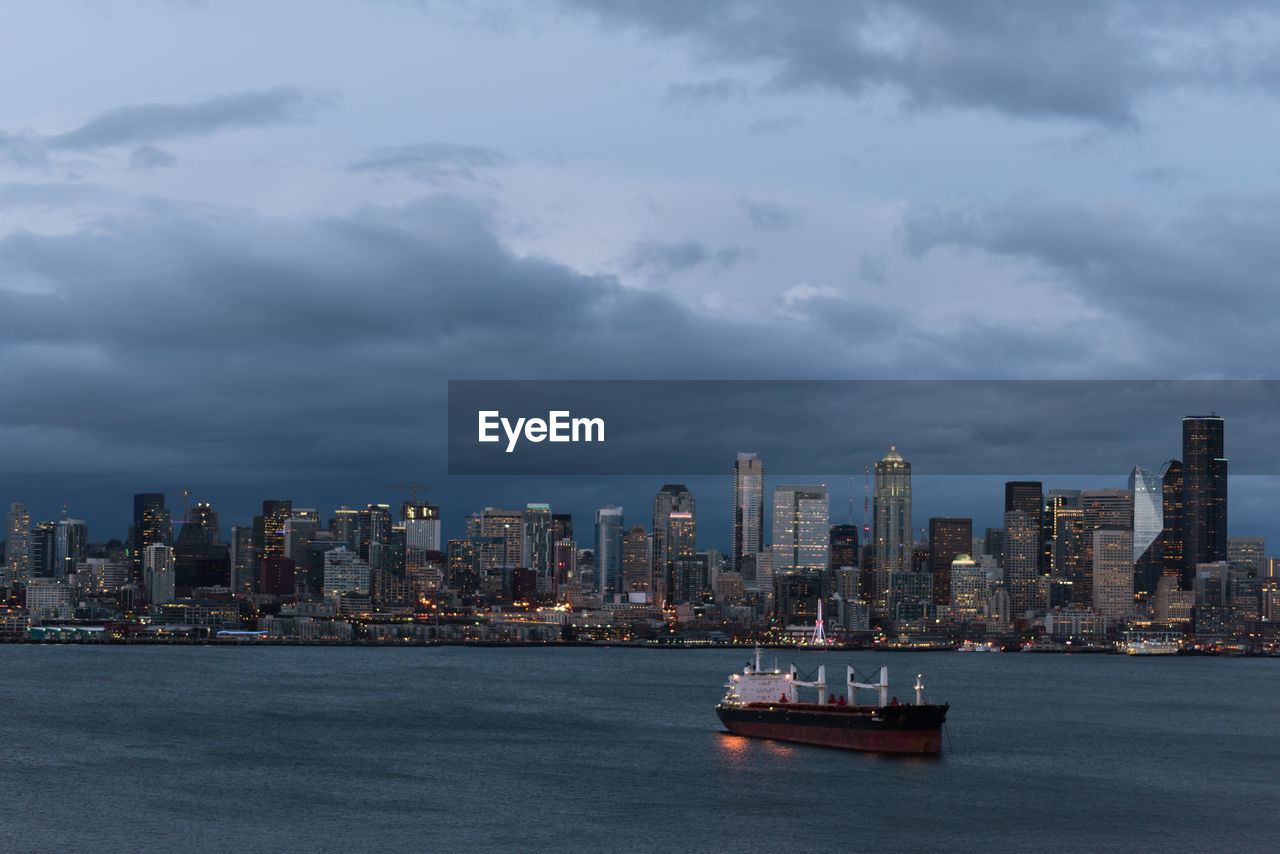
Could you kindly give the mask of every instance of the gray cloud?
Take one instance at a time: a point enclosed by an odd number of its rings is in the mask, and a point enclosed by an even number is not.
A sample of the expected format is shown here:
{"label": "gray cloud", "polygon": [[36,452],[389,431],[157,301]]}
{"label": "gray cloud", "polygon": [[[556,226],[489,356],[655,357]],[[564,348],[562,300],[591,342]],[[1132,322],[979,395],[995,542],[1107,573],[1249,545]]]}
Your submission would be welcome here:
{"label": "gray cloud", "polygon": [[130,157],[130,168],[135,170],[148,171],[158,168],[164,168],[176,165],[176,158],[170,153],[149,145],[144,145],[132,150]]}
{"label": "gray cloud", "polygon": [[779,204],[768,202],[744,200],[742,206],[753,229],[759,232],[781,232],[789,230],[796,225],[797,217],[791,210]]}
{"label": "gray cloud", "polygon": [[804,118],[796,115],[785,115],[762,118],[752,122],[747,127],[748,132],[756,134],[773,134],[784,133],[799,127],[804,124]]}
{"label": "gray cloud", "polygon": [[264,91],[235,93],[186,104],[144,104],[119,107],[100,114],[74,130],[48,137],[46,141],[50,149],[83,150],[122,145],[138,145],[171,138],[207,135],[226,130],[273,126],[308,120],[321,110],[335,104],[333,96],[313,90],[290,87],[279,87]]}
{"label": "gray cloud", "polygon": [[747,95],[749,87],[745,81],[731,78],[721,78],[713,80],[671,84],[667,90],[667,98],[671,101],[688,105],[703,106],[722,101],[739,100]]}
{"label": "gray cloud", "polygon": [[1115,126],[1134,123],[1140,101],[1153,92],[1191,86],[1261,86],[1274,89],[1280,78],[1274,71],[1276,9],[1263,1],[1208,4],[1186,0],[1016,4],[991,0],[957,3],[946,0],[831,0],[806,3],[803,14],[782,0],[741,0],[704,4],[571,0],[607,24],[635,27],[662,38],[694,38],[703,59],[713,64],[750,63],[771,69],[773,86],[781,90],[817,86],[855,97],[872,88],[891,86],[901,91],[909,105],[991,108],[1015,116],[1062,116]]}
{"label": "gray cloud", "polygon": [[906,216],[903,233],[907,250],[918,256],[943,247],[987,254],[1021,264],[1051,292],[1073,295],[1120,326],[1131,337],[1113,342],[1142,360],[1146,366],[1178,376],[1219,374],[1225,376],[1254,376],[1275,358],[1280,325],[1272,311],[1254,310],[1273,301],[1274,283],[1280,275],[1280,247],[1272,237],[1280,227],[1280,196],[1212,197],[1177,213],[1131,206],[1067,203],[1040,196],[1022,196],[1000,203],[954,207],[918,206]]}
{"label": "gray cloud", "polygon": [[477,180],[477,172],[502,166],[508,162],[508,157],[497,151],[486,147],[435,142],[380,149],[350,163],[347,169],[357,172],[391,173],[405,175],[431,183],[439,183],[449,179]]}
{"label": "gray cloud", "polygon": [[726,247],[713,251],[701,242],[692,239],[673,242],[666,242],[650,240],[640,241],[635,245],[627,262],[628,269],[635,271],[647,271],[654,275],[663,276],[682,272],[707,263],[714,263],[722,267],[729,267],[752,256],[752,251],[744,247]]}

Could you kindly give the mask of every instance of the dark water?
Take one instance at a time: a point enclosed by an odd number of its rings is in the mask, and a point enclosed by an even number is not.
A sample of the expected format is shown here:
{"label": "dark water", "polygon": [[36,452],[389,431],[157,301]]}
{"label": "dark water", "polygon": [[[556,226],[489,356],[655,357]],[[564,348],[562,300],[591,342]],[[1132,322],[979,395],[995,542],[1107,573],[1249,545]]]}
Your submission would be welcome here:
{"label": "dark water", "polygon": [[[106,851],[550,850],[562,851],[1211,850],[1280,850],[1280,660],[1150,659],[1104,656],[823,653],[836,682],[849,659],[864,671],[887,662],[892,686],[905,699],[916,672],[924,672],[930,700],[950,702],[950,751],[937,759],[897,759],[726,736],[712,713],[726,675],[750,657],[746,650],[658,650],[565,648],[283,648],[0,646],[0,850]],[[807,670],[821,654],[783,652],[778,656]]]}

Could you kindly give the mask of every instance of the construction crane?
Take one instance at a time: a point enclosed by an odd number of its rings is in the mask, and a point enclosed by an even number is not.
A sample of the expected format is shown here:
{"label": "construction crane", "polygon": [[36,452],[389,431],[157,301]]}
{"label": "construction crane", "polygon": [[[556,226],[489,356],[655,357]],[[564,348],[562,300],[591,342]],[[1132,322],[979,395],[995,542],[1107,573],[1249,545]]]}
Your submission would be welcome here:
{"label": "construction crane", "polygon": [[181,491],[175,491],[168,493],[171,495],[182,495],[184,504],[183,509],[183,524],[187,524],[189,517],[189,498],[192,494],[192,490],[186,489]]}
{"label": "construction crane", "polygon": [[412,500],[416,505],[417,501],[417,493],[419,489],[429,490],[429,486],[425,485],[420,485],[416,480],[408,484],[388,485],[383,488],[392,489],[410,489],[412,492]]}

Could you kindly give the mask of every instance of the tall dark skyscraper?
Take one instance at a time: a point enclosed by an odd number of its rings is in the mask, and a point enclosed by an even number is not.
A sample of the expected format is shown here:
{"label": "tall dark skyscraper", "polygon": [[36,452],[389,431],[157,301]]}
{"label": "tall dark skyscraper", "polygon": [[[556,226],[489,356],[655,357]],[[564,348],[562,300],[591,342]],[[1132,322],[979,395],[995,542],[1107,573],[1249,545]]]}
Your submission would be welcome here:
{"label": "tall dark skyscraper", "polygon": [[837,524],[830,527],[829,540],[829,569],[833,574],[843,567],[858,567],[859,549],[859,527],[855,524]]}
{"label": "tall dark skyscraper", "polygon": [[1183,499],[1182,463],[1178,460],[1169,460],[1160,471],[1163,496],[1163,529],[1161,535],[1161,547],[1162,575],[1176,579],[1177,585],[1182,586],[1185,563],[1182,527]]}
{"label": "tall dark skyscraper", "polygon": [[687,574],[687,564],[696,558],[696,508],[693,496],[684,484],[665,484],[654,498],[653,510],[652,547],[653,575],[652,590],[655,602],[668,602],[673,595],[677,575]]}
{"label": "tall dark skyscraper", "polygon": [[165,497],[163,493],[142,493],[134,495],[134,511],[130,534],[129,550],[135,583],[142,584],[144,554],[147,547],[157,543],[167,546],[171,544],[172,525],[169,511],[165,507]]}
{"label": "tall dark skyscraper", "polygon": [[933,591],[933,601],[939,605],[949,605],[951,600],[951,587],[950,583],[951,565],[958,555],[967,554],[972,550],[972,520],[968,518],[944,517],[935,517],[929,519],[929,569],[932,575]]}
{"label": "tall dark skyscraper", "polygon": [[1044,501],[1042,483],[1037,481],[1012,481],[1005,484],[1005,514],[1016,510],[1024,512],[1039,531],[1036,539],[1037,559],[1037,568],[1042,573],[1048,570],[1044,546],[1045,536]]}
{"label": "tall dark skyscraper", "polygon": [[293,516],[292,499],[284,500],[263,500],[263,536],[261,554],[262,559],[274,557],[284,557],[285,551],[285,532],[286,522]]}
{"label": "tall dark skyscraper", "polygon": [[1183,554],[1185,563],[1182,578],[1184,589],[1189,589],[1195,576],[1196,564],[1227,560],[1227,460],[1224,454],[1224,423],[1221,417],[1212,414],[1207,416],[1187,416],[1182,420],[1183,436],[1182,480],[1183,485],[1182,530]]}

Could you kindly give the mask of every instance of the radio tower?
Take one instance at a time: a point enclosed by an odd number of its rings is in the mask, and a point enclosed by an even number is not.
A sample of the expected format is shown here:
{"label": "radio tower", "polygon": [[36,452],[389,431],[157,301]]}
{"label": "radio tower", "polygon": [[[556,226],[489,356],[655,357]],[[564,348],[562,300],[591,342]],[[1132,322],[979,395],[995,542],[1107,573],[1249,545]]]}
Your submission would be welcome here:
{"label": "radio tower", "polygon": [[871,530],[870,521],[870,502],[871,496],[870,473],[870,467],[868,465],[864,467],[864,520],[863,524],[864,542],[869,540]]}

